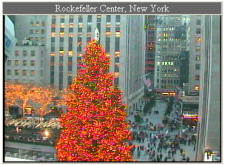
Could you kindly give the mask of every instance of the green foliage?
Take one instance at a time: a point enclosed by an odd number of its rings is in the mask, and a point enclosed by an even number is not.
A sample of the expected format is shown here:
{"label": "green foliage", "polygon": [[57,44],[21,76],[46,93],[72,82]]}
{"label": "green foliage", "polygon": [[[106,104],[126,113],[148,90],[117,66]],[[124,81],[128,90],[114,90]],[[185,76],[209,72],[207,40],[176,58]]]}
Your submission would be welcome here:
{"label": "green foliage", "polygon": [[170,115],[173,109],[174,99],[174,98],[172,95],[169,99],[169,101],[168,101],[166,110],[164,114],[166,117],[166,115]]}
{"label": "green foliage", "polygon": [[136,124],[137,123],[141,123],[142,119],[140,115],[135,115],[134,117],[135,119]]}

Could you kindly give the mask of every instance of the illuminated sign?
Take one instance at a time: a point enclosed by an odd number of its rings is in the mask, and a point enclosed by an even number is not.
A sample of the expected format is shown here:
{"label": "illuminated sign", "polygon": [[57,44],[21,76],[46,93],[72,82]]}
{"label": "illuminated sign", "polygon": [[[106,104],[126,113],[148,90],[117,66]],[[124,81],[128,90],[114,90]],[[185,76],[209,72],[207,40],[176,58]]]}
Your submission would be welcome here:
{"label": "illuminated sign", "polygon": [[200,116],[196,114],[183,114],[183,118],[187,118],[196,119],[200,118]]}

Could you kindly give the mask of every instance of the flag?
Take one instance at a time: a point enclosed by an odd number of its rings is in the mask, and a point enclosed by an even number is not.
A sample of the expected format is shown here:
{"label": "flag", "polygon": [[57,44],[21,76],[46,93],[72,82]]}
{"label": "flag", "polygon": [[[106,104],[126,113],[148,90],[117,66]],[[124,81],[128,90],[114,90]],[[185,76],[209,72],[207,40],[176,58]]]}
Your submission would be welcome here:
{"label": "flag", "polygon": [[177,102],[180,98],[181,99],[183,93],[181,89],[177,86],[176,85],[177,91],[177,95],[178,93],[177,98]]}
{"label": "flag", "polygon": [[144,84],[148,87],[146,88],[150,88],[152,85],[152,83],[149,77],[147,80],[146,77],[143,77]]}

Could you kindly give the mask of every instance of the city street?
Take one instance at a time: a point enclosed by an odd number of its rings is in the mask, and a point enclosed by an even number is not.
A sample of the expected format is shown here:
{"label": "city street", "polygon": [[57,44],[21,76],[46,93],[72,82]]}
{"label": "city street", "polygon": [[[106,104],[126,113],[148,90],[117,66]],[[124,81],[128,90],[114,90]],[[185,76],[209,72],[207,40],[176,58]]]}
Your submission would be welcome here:
{"label": "city street", "polygon": [[[164,113],[167,106],[167,103],[165,102],[161,102],[161,100],[158,100],[156,101],[156,105],[157,106],[153,107],[151,115],[149,115],[149,112],[147,115],[143,115],[144,123],[146,120],[146,119],[154,125],[162,124],[162,121],[164,117]],[[145,138],[144,143],[139,143],[138,141],[134,141],[134,143],[133,144],[137,146],[144,146],[145,149],[142,151],[140,152],[140,156],[139,158],[137,148],[135,150],[133,155],[135,160],[140,161],[153,161],[149,159],[149,154],[146,152],[145,151],[148,147],[149,139],[147,138]],[[190,145],[180,144],[180,146],[185,152],[185,157],[189,157],[190,160],[188,161],[195,161],[195,156],[194,145],[192,144]],[[164,128],[161,132],[160,130],[160,134],[168,134],[172,137],[179,133],[179,130],[175,130],[172,132],[171,132],[166,128]],[[150,133],[152,134],[152,138],[155,135],[159,134],[159,131],[150,131],[149,129],[147,130],[140,130],[137,126],[137,129],[132,129],[133,133],[135,130],[136,132],[141,131],[146,132],[149,137]],[[182,157],[183,158],[180,153],[180,150],[178,150],[172,159],[167,159],[166,161],[172,161],[174,157],[174,161],[182,161]],[[162,152],[158,152],[162,154],[162,161],[165,161],[165,158],[167,155],[168,157],[168,151],[170,150],[162,150]],[[134,117],[133,115],[129,115],[128,118],[132,122],[134,122]],[[155,116],[153,112],[158,110],[159,112],[160,113],[156,115]],[[153,149],[157,150],[156,149],[159,143],[159,140],[156,141],[156,147]],[[142,106],[142,110],[143,108],[145,106]],[[173,113],[172,111],[171,115]],[[187,134],[190,135],[190,133]]]}

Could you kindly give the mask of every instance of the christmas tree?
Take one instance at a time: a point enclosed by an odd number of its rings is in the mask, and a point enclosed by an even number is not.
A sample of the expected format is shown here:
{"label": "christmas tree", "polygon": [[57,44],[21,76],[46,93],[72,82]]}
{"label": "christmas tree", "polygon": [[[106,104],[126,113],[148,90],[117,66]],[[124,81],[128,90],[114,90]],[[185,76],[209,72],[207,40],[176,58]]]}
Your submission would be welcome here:
{"label": "christmas tree", "polygon": [[105,50],[98,44],[96,40],[92,40],[86,48],[86,53],[83,57],[83,63],[80,65],[83,67],[79,72],[68,90],[68,94],[66,98],[66,103],[68,108],[68,112],[60,116],[60,120],[62,129],[56,146],[57,152],[57,156],[60,161],[132,161],[131,147],[126,142],[131,139],[131,133],[129,130],[129,125],[126,119],[126,105],[122,103],[122,92],[117,88],[113,86],[113,74],[109,73],[110,61],[110,57],[106,56]]}

